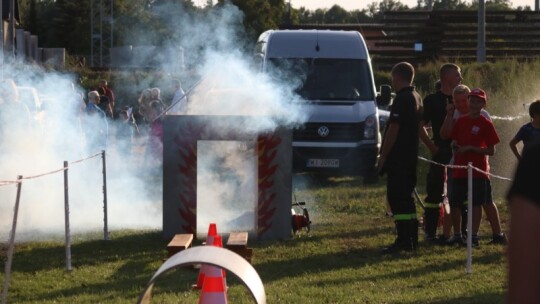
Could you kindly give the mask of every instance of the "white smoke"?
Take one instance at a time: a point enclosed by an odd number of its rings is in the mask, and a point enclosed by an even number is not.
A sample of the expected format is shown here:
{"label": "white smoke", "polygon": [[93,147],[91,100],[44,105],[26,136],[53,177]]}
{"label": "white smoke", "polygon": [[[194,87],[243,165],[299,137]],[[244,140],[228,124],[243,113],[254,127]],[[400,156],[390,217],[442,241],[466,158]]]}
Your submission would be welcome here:
{"label": "white smoke", "polygon": [[[189,114],[206,115],[257,115],[257,124],[241,126],[219,126],[224,130],[240,130],[253,134],[272,130],[279,126],[292,126],[300,123],[306,119],[297,96],[291,93],[295,82],[287,83],[268,77],[252,64],[253,55],[244,47],[248,44],[254,45],[255,41],[247,40],[243,30],[243,14],[233,5],[225,5],[218,9],[213,9],[203,16],[196,16],[180,10],[178,6],[162,6],[156,9],[156,13],[173,11],[175,18],[168,18],[171,27],[177,30],[176,35],[166,42],[158,57],[163,71],[171,73],[171,77],[185,79],[188,75],[204,79],[189,97]],[[3,137],[0,146],[0,180],[14,180],[17,175],[30,176],[61,168],[64,160],[72,162],[99,153],[89,145],[96,133],[92,123],[81,110],[84,106],[80,97],[81,88],[73,85],[76,81],[75,76],[44,71],[34,66],[17,64],[13,66],[5,64],[3,77],[14,79],[18,86],[28,85],[34,87],[45,97],[45,111],[32,121],[31,126],[16,129],[11,125],[21,117],[13,117],[1,122]],[[116,133],[120,122],[109,122],[107,158],[108,225],[110,229],[141,228],[160,229],[162,224],[162,183],[159,173],[153,172],[145,151],[146,138],[136,139],[133,149],[129,138],[117,138]],[[227,154],[223,154],[223,145],[210,145],[214,154],[200,155],[209,162],[200,164],[200,178],[208,177],[206,184],[211,186],[200,191],[203,198],[228,208],[216,214],[240,217],[256,205],[256,164],[237,157],[247,156],[246,143],[237,145],[227,145]],[[64,232],[64,198],[63,171],[49,176],[23,181],[16,239],[31,239]],[[69,165],[69,195],[71,228],[72,232],[95,231],[103,230],[103,188],[102,161],[100,156]],[[16,187],[0,185],[0,240],[6,239],[11,226]],[[178,59],[181,46],[189,71],[171,71],[171,63]],[[155,34],[134,29],[139,41],[151,41],[150,37]],[[141,92],[143,88],[133,84],[133,92]],[[138,83],[151,84],[153,79],[143,80]],[[186,83],[195,83],[197,79],[190,78]],[[217,166],[215,160],[226,160]]]}
{"label": "white smoke", "polygon": [[[302,108],[300,98],[292,93],[297,81],[285,82],[281,79],[273,78],[261,71],[261,67],[253,64],[253,55],[242,51],[237,33],[225,32],[220,34],[217,26],[220,38],[215,44],[216,48],[207,49],[204,53],[204,63],[199,70],[202,80],[189,96],[187,115],[204,115],[209,116],[207,123],[224,134],[248,134],[253,137],[253,141],[235,142],[231,141],[211,142],[199,141],[197,163],[197,234],[202,237],[210,223],[216,223],[220,232],[247,231],[256,235],[257,229],[257,162],[255,148],[256,134],[272,131],[281,126],[292,127],[306,120],[307,114]],[[227,120],[221,120],[218,116],[257,116],[252,120],[239,120],[232,124]],[[239,22],[236,8],[231,8],[232,13],[225,18],[232,18],[232,22]]]}
{"label": "white smoke", "polygon": [[216,223],[220,232],[231,231],[246,231],[256,233],[257,195],[257,170],[255,140],[249,142],[227,141],[198,141],[197,176],[197,231],[199,235],[204,236],[210,223]]}
{"label": "white smoke", "polygon": [[[70,76],[43,71],[38,68],[17,64],[4,66],[4,76],[13,78],[18,87],[31,86],[37,90],[43,103],[43,110],[37,113],[17,111],[17,115],[6,115],[5,110],[11,107],[21,108],[24,101],[3,100],[2,107],[3,112],[1,124],[2,140],[0,147],[0,180],[15,180],[18,175],[23,175],[17,226],[17,240],[38,239],[46,236],[62,234],[65,221],[64,172],[53,172],[63,168],[65,160],[69,162],[68,181],[70,223],[71,231],[76,232],[99,230],[104,227],[104,205],[102,163],[101,155],[87,159],[90,156],[98,154],[102,148],[91,144],[97,140],[103,142],[105,135],[99,133],[99,124],[103,120],[83,113],[84,103],[79,93],[80,89],[73,86],[74,80]],[[139,167],[133,165],[135,160],[130,153],[118,150],[119,144],[115,138],[116,122],[110,121],[107,152],[108,224],[111,229],[126,228],[158,228],[160,224],[159,202],[149,195],[144,186],[144,175]],[[12,227],[16,187],[11,185],[0,187],[0,234],[4,241]]]}

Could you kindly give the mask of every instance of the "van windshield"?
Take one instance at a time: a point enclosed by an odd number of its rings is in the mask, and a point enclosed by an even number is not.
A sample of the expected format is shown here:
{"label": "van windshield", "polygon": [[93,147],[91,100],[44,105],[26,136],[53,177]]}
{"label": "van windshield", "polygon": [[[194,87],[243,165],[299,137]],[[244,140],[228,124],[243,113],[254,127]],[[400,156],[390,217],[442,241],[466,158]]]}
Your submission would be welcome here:
{"label": "van windshield", "polygon": [[293,83],[295,92],[307,100],[374,100],[374,95],[371,75],[367,61],[359,59],[339,59],[317,58],[273,58],[268,61],[267,71],[274,77]]}

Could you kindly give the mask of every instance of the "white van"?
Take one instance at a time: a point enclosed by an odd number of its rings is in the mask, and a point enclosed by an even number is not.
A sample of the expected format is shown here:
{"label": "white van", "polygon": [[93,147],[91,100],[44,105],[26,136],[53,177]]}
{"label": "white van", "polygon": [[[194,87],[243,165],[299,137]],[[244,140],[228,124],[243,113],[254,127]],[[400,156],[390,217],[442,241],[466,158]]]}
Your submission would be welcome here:
{"label": "white van", "polygon": [[[306,124],[293,132],[293,166],[296,172],[307,171],[361,174],[373,180],[380,142],[380,111],[377,106],[377,97],[369,54],[363,38],[358,31],[309,30],[269,30],[260,35],[257,46],[257,57],[261,59],[263,71],[290,79],[299,83],[295,92],[305,99],[310,116]],[[385,95],[380,104],[387,106],[390,101],[390,90],[385,87]]]}

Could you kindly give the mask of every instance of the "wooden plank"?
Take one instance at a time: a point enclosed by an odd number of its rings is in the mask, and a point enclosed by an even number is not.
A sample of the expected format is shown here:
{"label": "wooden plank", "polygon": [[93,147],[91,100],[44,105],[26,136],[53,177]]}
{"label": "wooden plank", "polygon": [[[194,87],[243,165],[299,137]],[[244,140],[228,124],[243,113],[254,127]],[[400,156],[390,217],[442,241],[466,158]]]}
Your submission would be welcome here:
{"label": "wooden plank", "polygon": [[170,257],[175,254],[190,247],[193,240],[193,234],[176,234],[167,246],[168,257]]}
{"label": "wooden plank", "polygon": [[226,244],[226,248],[238,254],[251,263],[251,261],[253,254],[253,250],[247,247],[248,239],[248,232],[231,232],[228,239]]}
{"label": "wooden plank", "polygon": [[247,247],[248,237],[248,233],[246,232],[231,232],[227,241],[226,247]]}

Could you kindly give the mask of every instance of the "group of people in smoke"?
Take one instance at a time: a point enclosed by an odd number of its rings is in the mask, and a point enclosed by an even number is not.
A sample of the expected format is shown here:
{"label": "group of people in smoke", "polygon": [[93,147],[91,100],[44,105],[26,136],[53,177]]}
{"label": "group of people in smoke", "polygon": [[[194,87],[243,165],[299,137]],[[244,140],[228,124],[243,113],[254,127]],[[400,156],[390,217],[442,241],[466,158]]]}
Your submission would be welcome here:
{"label": "group of people in smoke", "polygon": [[[88,92],[85,96],[77,91],[73,86],[67,94],[58,94],[63,98],[67,96],[74,97],[64,103],[73,103],[73,113],[69,114],[70,117],[57,117],[53,115],[48,115],[48,119],[72,119],[76,117],[77,128],[82,132],[83,148],[87,153],[93,153],[112,148],[119,152],[130,154],[135,140],[144,142],[144,138],[148,138],[145,145],[145,163],[151,165],[161,165],[163,133],[161,119],[167,106],[161,99],[161,92],[159,88],[150,88],[143,90],[136,104],[132,105],[119,107],[114,92],[108,85],[107,80],[101,80],[97,88]],[[11,128],[20,123],[23,127],[37,125],[35,129],[39,129],[35,113],[31,113],[25,103],[19,100],[19,90],[14,80],[5,79],[0,82],[0,104],[2,108],[0,114],[2,121],[14,121],[9,124]],[[187,99],[181,87],[181,81],[172,78],[170,95],[174,97],[170,104],[173,110],[169,109],[169,113],[185,113],[187,109]],[[54,104],[58,102],[50,102],[50,104],[43,104],[43,108],[50,114],[55,113]],[[4,122],[0,126],[0,132],[6,131]]]}
{"label": "group of people in smoke", "polygon": [[[493,201],[489,170],[489,157],[495,154],[495,146],[501,141],[486,108],[488,99],[485,91],[479,88],[471,89],[461,83],[462,77],[459,66],[449,63],[440,68],[440,79],[435,92],[422,99],[413,86],[414,67],[405,61],[394,65],[391,74],[393,87],[396,93],[386,128],[380,153],[379,172],[387,175],[387,200],[394,218],[397,236],[393,244],[383,250],[386,254],[415,250],[418,246],[418,223],[413,195],[416,185],[416,170],[420,140],[424,143],[432,155],[426,186],[427,190],[424,218],[425,239],[427,244],[466,245],[466,229],[471,229],[473,247],[479,247],[478,235],[483,208],[491,225],[492,235],[491,244],[507,244],[507,237],[502,231],[497,207]],[[521,127],[509,144],[512,151],[520,161],[513,183],[507,197],[510,202],[512,219],[509,261],[510,266],[509,303],[539,303],[540,292],[537,287],[540,282],[540,238],[535,235],[533,241],[528,240],[528,232],[540,227],[540,197],[536,189],[540,183],[538,176],[540,160],[540,99],[529,105],[530,122]],[[479,170],[473,170],[472,187],[472,228],[462,224],[467,214],[468,179],[466,167],[470,163]],[[450,212],[445,212],[442,236],[436,235],[441,205],[446,203],[446,195],[450,206]],[[518,151],[517,144],[520,140],[524,143],[523,154]],[[427,126],[431,127],[432,137],[428,137]]]}
{"label": "group of people in smoke", "polygon": [[[137,101],[137,111],[135,111],[133,106],[125,106],[118,110],[116,107],[115,95],[111,88],[108,87],[107,81],[102,80],[99,87],[94,91],[88,92],[88,102],[86,108],[87,114],[99,116],[105,124],[114,120],[116,122],[116,131],[118,148],[126,152],[131,152],[131,144],[137,136],[147,137],[148,141],[146,147],[146,164],[160,166],[163,150],[163,137],[162,118],[168,106],[161,100],[161,89],[156,87],[144,89]],[[173,96],[168,113],[173,114],[184,114],[187,110],[187,98],[181,86],[181,81],[172,78],[171,83],[170,92]]]}

